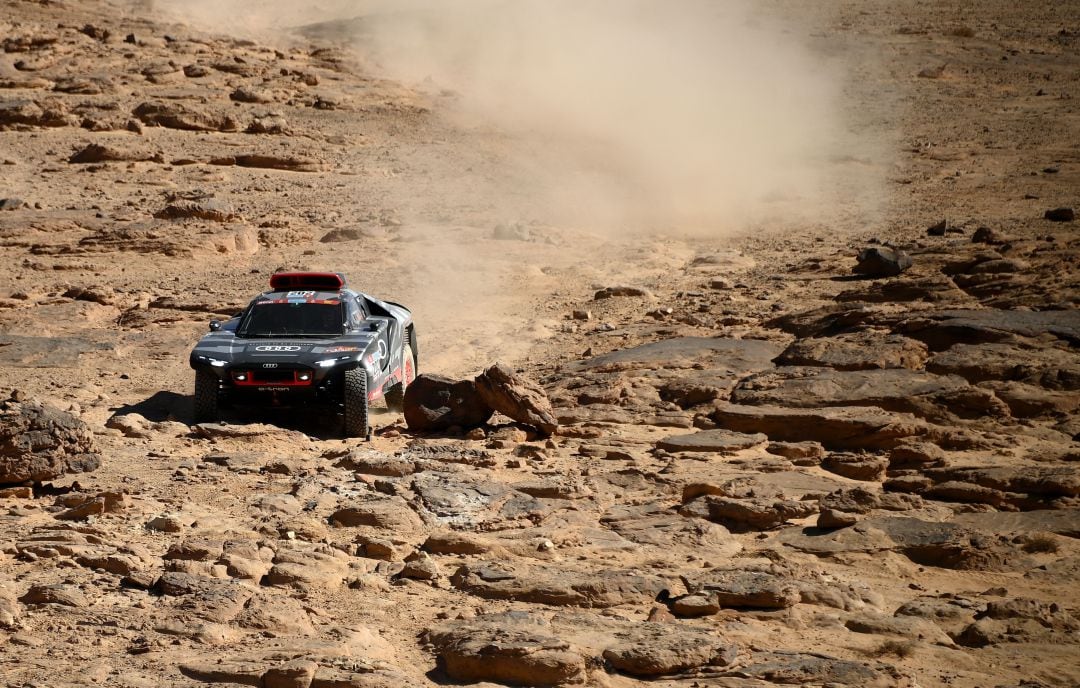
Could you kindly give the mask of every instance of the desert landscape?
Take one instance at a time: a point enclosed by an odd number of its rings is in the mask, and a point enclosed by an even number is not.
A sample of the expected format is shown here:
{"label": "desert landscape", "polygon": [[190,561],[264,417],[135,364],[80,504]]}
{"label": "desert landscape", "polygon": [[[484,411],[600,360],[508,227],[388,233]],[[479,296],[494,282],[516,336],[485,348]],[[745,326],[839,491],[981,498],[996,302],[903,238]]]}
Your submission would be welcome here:
{"label": "desert landscape", "polygon": [[[709,3],[514,1],[265,3],[98,0],[0,0],[0,659],[0,685],[13,687],[250,685],[271,688],[388,688],[438,685],[746,688],[775,686],[1008,688],[1080,685],[1080,254],[1074,210],[1080,203],[1080,3],[862,1]],[[460,381],[446,406],[414,389],[405,406],[435,420],[424,430],[377,406],[373,441],[343,437],[339,416],[311,409],[229,409],[220,423],[194,424],[188,354],[211,320],[233,316],[280,271],[342,271],[353,288],[412,308],[425,381]],[[495,376],[509,399],[491,409],[473,398]]]}

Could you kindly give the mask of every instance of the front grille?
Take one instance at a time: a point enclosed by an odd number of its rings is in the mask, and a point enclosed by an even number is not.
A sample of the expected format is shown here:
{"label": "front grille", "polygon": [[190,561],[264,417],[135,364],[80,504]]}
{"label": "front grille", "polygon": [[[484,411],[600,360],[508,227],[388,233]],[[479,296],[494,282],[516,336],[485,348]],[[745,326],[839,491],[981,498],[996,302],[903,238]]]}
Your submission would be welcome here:
{"label": "front grille", "polygon": [[309,369],[233,369],[231,375],[233,384],[239,386],[309,386],[313,384],[315,374]]}
{"label": "front grille", "polygon": [[296,381],[296,377],[297,371],[289,370],[256,370],[251,372],[252,378],[260,382],[274,383],[283,382],[291,383]]}

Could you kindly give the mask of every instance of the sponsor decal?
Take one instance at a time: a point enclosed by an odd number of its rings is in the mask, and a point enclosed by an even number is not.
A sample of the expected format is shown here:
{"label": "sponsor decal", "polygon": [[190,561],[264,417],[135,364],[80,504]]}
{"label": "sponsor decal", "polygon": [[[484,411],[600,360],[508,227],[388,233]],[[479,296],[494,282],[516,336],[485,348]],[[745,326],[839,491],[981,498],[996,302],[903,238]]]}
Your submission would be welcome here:
{"label": "sponsor decal", "polygon": [[382,367],[382,361],[386,360],[388,353],[387,345],[384,340],[380,339],[378,342],[377,350],[368,356],[367,358],[370,365],[375,366]]}
{"label": "sponsor decal", "polygon": [[270,352],[279,353],[300,351],[302,347],[297,345],[259,345],[255,347],[255,351],[260,352]]}
{"label": "sponsor decal", "polygon": [[314,291],[290,291],[286,294],[286,298],[301,298],[301,299],[313,297],[316,292]]}
{"label": "sponsor decal", "polygon": [[323,353],[341,353],[361,351],[361,348],[357,346],[334,346],[323,349]]}
{"label": "sponsor decal", "polygon": [[277,368],[279,364],[275,363],[265,363],[261,365],[264,368]]}

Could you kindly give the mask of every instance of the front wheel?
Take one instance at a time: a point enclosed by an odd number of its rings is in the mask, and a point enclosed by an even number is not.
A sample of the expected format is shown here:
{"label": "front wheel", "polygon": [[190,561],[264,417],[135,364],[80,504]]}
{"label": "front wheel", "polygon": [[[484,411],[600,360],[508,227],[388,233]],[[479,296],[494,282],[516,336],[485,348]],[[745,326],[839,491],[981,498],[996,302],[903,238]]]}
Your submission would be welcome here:
{"label": "front wheel", "polygon": [[363,368],[356,368],[344,372],[344,432],[347,437],[362,437],[370,439],[370,428],[368,408],[367,374]]}
{"label": "front wheel", "polygon": [[194,409],[194,420],[196,424],[201,423],[214,422],[218,421],[219,381],[215,375],[205,370],[197,370],[195,376],[194,399],[193,403]]}
{"label": "front wheel", "polygon": [[402,362],[402,381],[394,385],[385,392],[385,399],[388,407],[391,411],[400,412],[404,409],[404,400],[405,392],[409,384],[411,384],[415,378],[415,361],[411,347],[406,343],[403,351]]}

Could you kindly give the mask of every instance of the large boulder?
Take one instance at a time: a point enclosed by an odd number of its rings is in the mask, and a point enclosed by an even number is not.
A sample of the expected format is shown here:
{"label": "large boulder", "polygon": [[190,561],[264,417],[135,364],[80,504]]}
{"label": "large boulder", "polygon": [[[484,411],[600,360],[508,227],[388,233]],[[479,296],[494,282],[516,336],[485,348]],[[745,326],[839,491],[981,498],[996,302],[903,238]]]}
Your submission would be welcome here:
{"label": "large boulder", "polygon": [[0,404],[0,484],[57,479],[66,473],[90,471],[100,466],[100,458],[93,450],[93,436],[87,425],[70,414],[50,406],[31,400],[17,400],[16,395]]}
{"label": "large boulder", "polygon": [[857,265],[851,270],[855,273],[866,275],[870,277],[877,277],[896,276],[913,265],[911,257],[904,251],[883,246],[881,247],[868,247],[859,252],[857,259]]}
{"label": "large boulder", "polygon": [[478,394],[487,405],[518,422],[535,427],[548,434],[556,431],[558,423],[547,395],[537,383],[516,373],[506,365],[497,364],[489,368],[476,378],[475,383]]}
{"label": "large boulder", "polygon": [[404,399],[404,415],[409,428],[418,431],[440,431],[455,427],[464,429],[478,427],[487,422],[494,411],[480,395],[472,381],[466,380],[459,381],[437,375],[421,374],[407,387]]}

